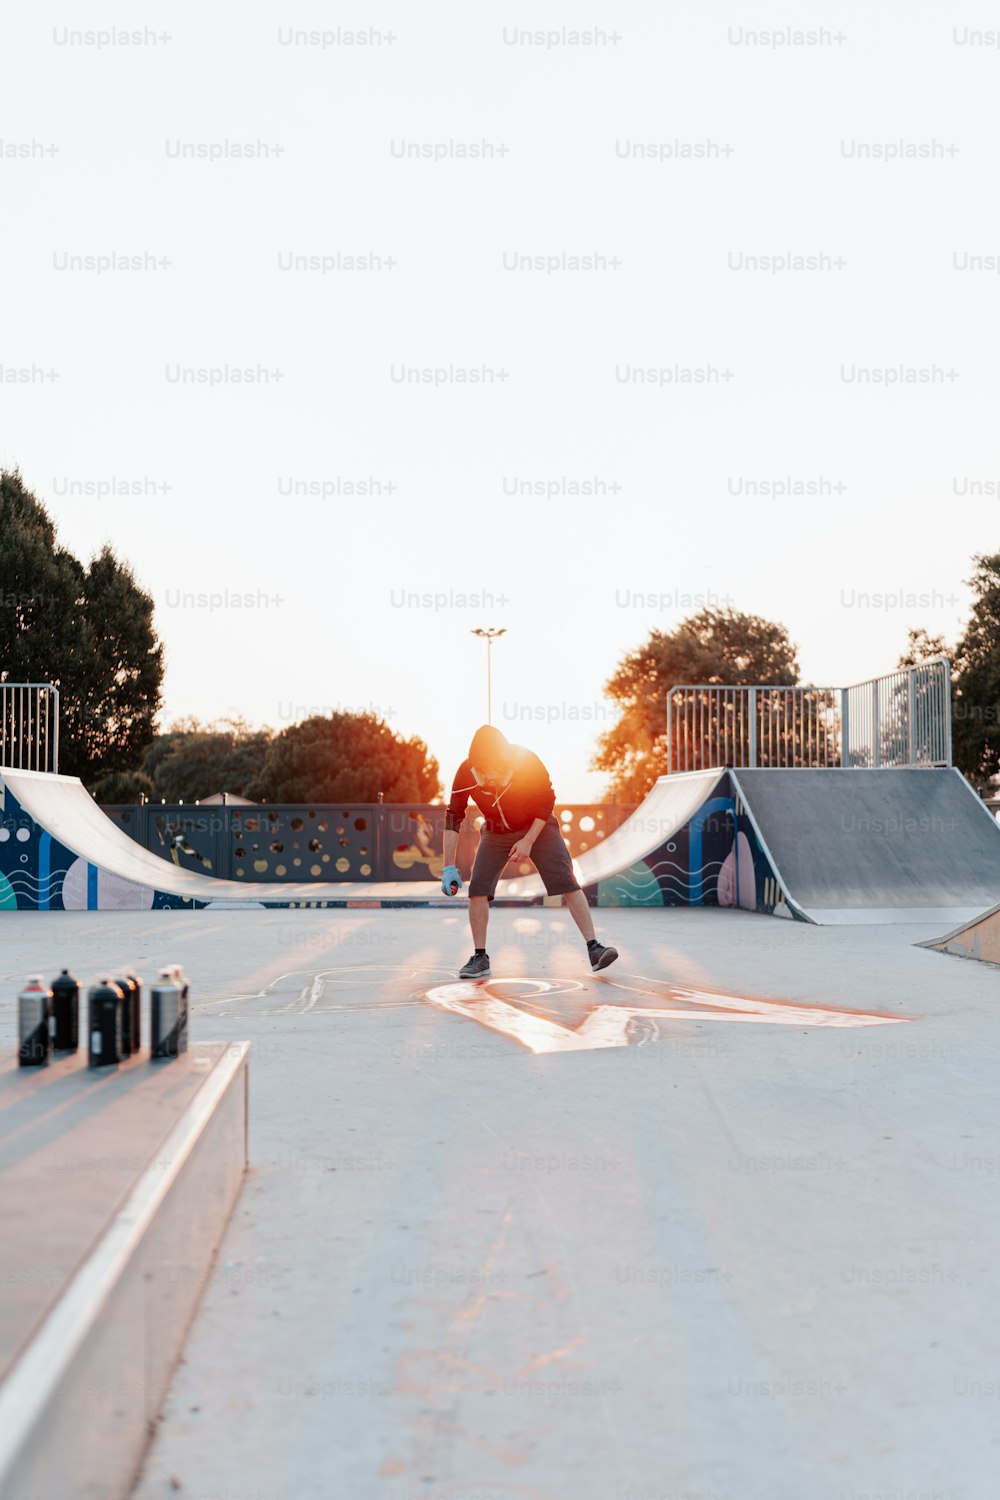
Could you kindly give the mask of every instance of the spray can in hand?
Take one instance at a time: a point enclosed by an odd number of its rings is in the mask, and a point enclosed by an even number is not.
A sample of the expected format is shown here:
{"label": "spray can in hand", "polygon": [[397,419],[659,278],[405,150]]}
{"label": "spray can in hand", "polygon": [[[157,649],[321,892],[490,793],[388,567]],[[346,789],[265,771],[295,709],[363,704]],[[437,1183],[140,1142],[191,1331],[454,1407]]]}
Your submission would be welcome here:
{"label": "spray can in hand", "polygon": [[31,976],[18,997],[19,1066],[45,1066],[49,1064],[51,1051],[52,991],[45,986],[42,976]]}

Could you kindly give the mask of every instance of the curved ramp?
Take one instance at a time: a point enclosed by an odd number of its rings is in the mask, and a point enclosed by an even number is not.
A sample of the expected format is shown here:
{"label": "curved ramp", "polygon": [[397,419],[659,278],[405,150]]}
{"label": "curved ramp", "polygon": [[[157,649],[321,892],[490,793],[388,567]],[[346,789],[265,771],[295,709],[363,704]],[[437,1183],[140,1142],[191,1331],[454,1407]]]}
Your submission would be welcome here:
{"label": "curved ramp", "polygon": [[[24,812],[33,825],[24,844],[23,869],[6,859],[7,876],[0,874],[0,907],[66,905],[65,894],[74,906],[131,909],[171,906],[275,906],[384,904],[399,905],[455,905],[455,898],[444,897],[435,882],[264,882],[247,885],[175,866],[138,844],[99,809],[78,778],[0,768],[0,810]],[[710,771],[660,779],[639,809],[604,842],[580,857],[575,866],[581,885],[594,885],[653,851],[690,819],[724,774]],[[500,883],[497,900],[532,903],[544,896],[542,881],[535,875]],[[53,856],[53,844],[77,858],[75,864]]]}

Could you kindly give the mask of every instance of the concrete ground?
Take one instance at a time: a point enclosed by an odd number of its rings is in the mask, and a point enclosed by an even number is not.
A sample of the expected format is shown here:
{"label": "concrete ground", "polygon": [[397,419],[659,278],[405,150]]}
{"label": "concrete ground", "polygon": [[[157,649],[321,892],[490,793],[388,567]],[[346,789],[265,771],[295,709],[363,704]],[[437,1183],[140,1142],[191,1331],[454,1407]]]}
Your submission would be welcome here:
{"label": "concrete ground", "polygon": [[[1000,972],[911,946],[927,928],[816,928],[722,910],[599,911],[599,934],[621,947],[621,961],[596,981],[564,911],[496,912],[490,938],[496,981],[476,999],[448,987],[469,949],[463,914],[429,911],[4,914],[0,1026],[11,1035],[17,979],[68,965],[89,981],[104,965],[184,963],[193,981],[195,1037],[251,1040],[251,1170],[135,1495],[143,1500],[631,1500],[994,1500],[1000,1468]],[[630,1007],[627,1026],[610,1027],[604,1007]],[[564,1047],[564,1035],[630,1043]],[[855,1026],[837,1011],[874,1013],[878,1024]],[[715,1006],[677,991],[721,992]],[[770,1003],[733,1009],[732,995]]]}

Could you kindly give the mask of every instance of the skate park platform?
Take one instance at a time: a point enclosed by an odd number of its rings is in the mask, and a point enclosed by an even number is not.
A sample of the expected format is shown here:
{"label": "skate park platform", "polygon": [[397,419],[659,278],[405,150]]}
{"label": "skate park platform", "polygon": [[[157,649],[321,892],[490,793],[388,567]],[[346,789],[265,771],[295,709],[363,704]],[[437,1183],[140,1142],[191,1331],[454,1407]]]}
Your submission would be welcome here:
{"label": "skate park platform", "polygon": [[802,913],[816,923],[872,921],[964,921],[992,903],[1000,892],[1000,826],[957,769],[854,769],[844,771],[821,769],[745,770],[734,773],[740,792],[771,856],[777,877]]}
{"label": "skate park platform", "polygon": [[977,960],[987,964],[1000,965],[1000,904],[978,913],[975,917],[940,937],[927,941],[922,945],[935,951],[955,956]]}
{"label": "skate park platform", "polygon": [[16,1017],[9,1002],[3,1008],[3,1060],[0,1064],[0,1214],[3,1222],[0,1285],[0,1496],[12,1500],[33,1495],[107,1497],[128,1494],[245,1171],[248,1047],[243,1043],[198,1043],[179,1059],[152,1064],[143,1052],[116,1068],[88,1069],[86,1042],[77,1054],[58,1054],[48,1067],[20,1069],[11,1043]]}
{"label": "skate park platform", "polygon": [[[376,1500],[612,1500],[689,1495],[725,1500],[923,1495],[986,1500],[995,1492],[997,1333],[996,1083],[1000,1038],[995,976],[986,965],[949,965],[914,943],[938,931],[921,924],[830,926],[764,920],[749,911],[681,908],[597,911],[598,936],[620,947],[619,963],[595,978],[566,911],[535,908],[495,912],[489,933],[493,970],[477,1020],[475,999],[451,991],[469,948],[464,910],[5,912],[0,1021],[8,1035],[22,975],[70,964],[81,977],[130,960],[148,968],[166,944],[193,979],[193,1035],[253,1044],[250,1169],[147,1455],[134,1500],[217,1496],[323,1500],[336,1493]],[[624,1027],[592,1026],[602,1007],[628,1009]],[[587,1044],[549,1047],[554,1028]]]}

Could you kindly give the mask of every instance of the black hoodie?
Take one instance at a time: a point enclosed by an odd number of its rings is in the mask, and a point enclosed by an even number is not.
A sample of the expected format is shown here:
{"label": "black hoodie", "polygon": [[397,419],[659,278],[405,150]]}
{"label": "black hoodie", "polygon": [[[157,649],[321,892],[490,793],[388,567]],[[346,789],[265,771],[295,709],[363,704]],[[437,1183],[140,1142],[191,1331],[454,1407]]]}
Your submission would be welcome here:
{"label": "black hoodie", "polygon": [[463,761],[456,774],[446,816],[446,828],[455,832],[460,828],[464,819],[470,795],[485,817],[484,831],[495,833],[526,830],[535,819],[555,822],[552,814],[555,798],[548,771],[538,756],[524,747],[510,745],[512,761],[510,781],[495,795],[478,783],[469,758]]}

